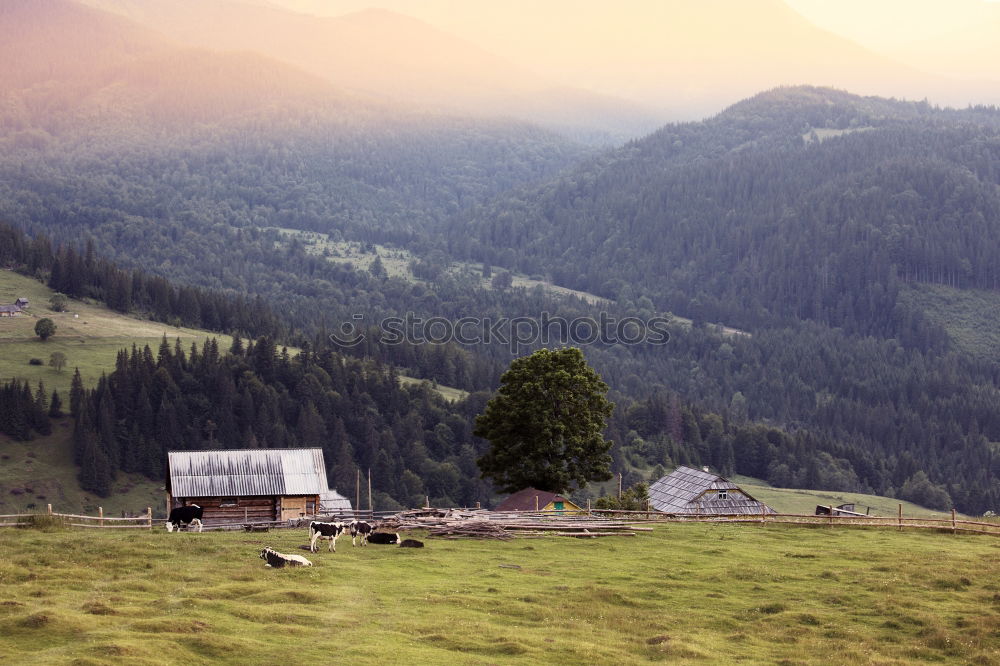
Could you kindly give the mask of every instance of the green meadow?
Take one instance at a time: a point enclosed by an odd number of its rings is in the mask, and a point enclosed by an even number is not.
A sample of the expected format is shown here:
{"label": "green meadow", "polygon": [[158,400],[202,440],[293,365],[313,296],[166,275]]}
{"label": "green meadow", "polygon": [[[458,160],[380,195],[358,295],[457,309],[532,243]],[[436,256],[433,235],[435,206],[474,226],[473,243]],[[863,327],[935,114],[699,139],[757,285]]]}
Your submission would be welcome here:
{"label": "green meadow", "polygon": [[[19,317],[0,318],[0,381],[6,381],[14,377],[31,382],[33,389],[41,380],[49,391],[57,388],[66,404],[74,368],[78,368],[86,386],[94,386],[102,373],[111,373],[118,351],[136,344],[140,349],[147,344],[156,352],[165,334],[172,346],[179,337],[186,353],[194,341],[200,347],[208,337],[216,338],[221,348],[228,349],[232,342],[229,336],[147,320],[116,313],[102,305],[71,299],[65,312],[53,312],[48,303],[55,292],[36,280],[7,270],[0,270],[0,303],[11,303],[18,297],[28,297],[31,306]],[[35,334],[34,327],[38,320],[46,317],[52,319],[57,327],[56,333],[43,343]],[[66,356],[66,367],[60,372],[48,365],[52,352],[60,351]],[[43,365],[30,365],[31,358],[41,359]]]}
{"label": "green meadow", "polygon": [[[305,529],[256,534],[234,533],[168,534],[163,530],[82,531],[7,529],[0,533],[0,663],[20,664],[608,664],[736,662],[746,664],[908,664],[913,663],[1000,664],[1000,539],[942,533],[718,524],[672,524],[634,536],[587,540],[553,537],[502,542],[427,540],[424,550],[381,546],[353,547],[342,539],[336,552],[303,553]],[[267,569],[257,555],[263,545],[309,556],[316,566],[296,569]]]}

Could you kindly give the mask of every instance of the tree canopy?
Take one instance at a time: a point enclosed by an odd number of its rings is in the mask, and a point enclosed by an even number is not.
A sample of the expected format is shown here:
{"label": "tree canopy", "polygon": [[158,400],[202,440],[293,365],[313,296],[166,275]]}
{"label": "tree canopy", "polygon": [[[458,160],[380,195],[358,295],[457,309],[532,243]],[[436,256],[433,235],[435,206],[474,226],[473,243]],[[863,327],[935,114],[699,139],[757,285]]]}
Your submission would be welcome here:
{"label": "tree canopy", "polygon": [[478,462],[482,475],[493,480],[500,489],[511,492],[530,487],[556,492],[566,492],[575,484],[582,486],[590,482],[610,479],[612,458],[609,452],[613,443],[604,439],[603,431],[615,405],[605,398],[608,387],[587,363],[581,351],[571,347],[557,350],[541,349],[528,356],[515,360],[501,378],[501,386],[476,421],[474,434],[489,441],[492,447]]}
{"label": "tree canopy", "polygon": [[56,325],[50,318],[42,318],[35,324],[34,331],[42,341],[45,341],[56,332]]}

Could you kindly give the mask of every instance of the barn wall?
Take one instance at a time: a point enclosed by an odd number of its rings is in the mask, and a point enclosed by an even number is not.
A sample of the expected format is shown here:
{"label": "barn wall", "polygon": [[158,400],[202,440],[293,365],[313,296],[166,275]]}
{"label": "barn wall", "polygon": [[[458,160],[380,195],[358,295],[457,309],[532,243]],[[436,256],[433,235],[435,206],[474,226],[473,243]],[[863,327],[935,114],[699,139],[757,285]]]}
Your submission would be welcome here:
{"label": "barn wall", "polygon": [[[297,519],[309,515],[314,515],[318,511],[319,503],[319,495],[309,495],[307,496],[284,496],[280,498],[280,520]],[[307,510],[311,502],[311,511]]]}
{"label": "barn wall", "polygon": [[[270,521],[276,520],[276,497],[248,497],[236,498],[236,506],[219,506],[223,498],[215,497],[204,497],[202,498],[184,498],[183,504],[197,504],[203,508],[203,523],[210,524]],[[180,506],[181,502],[175,501],[175,506]]]}
{"label": "barn wall", "polygon": [[[564,508],[561,515],[585,515],[587,512],[573,503],[567,500],[563,501]],[[542,511],[551,512],[556,511],[555,501],[550,503],[541,508]]]}

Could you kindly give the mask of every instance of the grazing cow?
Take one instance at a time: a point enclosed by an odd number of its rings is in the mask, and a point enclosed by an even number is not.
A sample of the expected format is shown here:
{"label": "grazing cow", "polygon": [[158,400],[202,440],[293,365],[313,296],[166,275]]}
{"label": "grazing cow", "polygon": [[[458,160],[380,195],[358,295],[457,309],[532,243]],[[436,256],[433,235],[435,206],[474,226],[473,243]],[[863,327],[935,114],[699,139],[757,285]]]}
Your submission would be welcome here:
{"label": "grazing cow", "polygon": [[355,539],[360,536],[362,546],[366,546],[368,541],[368,536],[372,533],[373,529],[372,525],[365,521],[356,520],[351,522],[349,527],[352,538],[352,546],[356,546]]}
{"label": "grazing cow", "polygon": [[398,533],[384,533],[374,532],[368,537],[367,542],[380,545],[385,545],[398,544],[401,540]]}
{"label": "grazing cow", "polygon": [[409,548],[424,548],[424,543],[420,541],[413,539],[408,539],[403,540],[400,544],[400,547]]}
{"label": "grazing cow", "polygon": [[269,547],[265,547],[260,553],[260,558],[266,560],[266,567],[270,567],[279,568],[287,566],[312,566],[311,562],[303,556],[283,554],[276,551]]}
{"label": "grazing cow", "polygon": [[176,529],[179,531],[182,525],[189,528],[197,524],[197,532],[202,532],[203,525],[201,520],[203,515],[203,508],[195,504],[175,508],[170,511],[166,526],[168,532],[172,532]]}
{"label": "grazing cow", "polygon": [[344,523],[340,522],[329,522],[311,521],[309,525],[310,535],[310,552],[316,552],[316,543],[318,539],[326,539],[330,540],[329,551],[336,552],[335,544],[338,537],[345,531],[346,527]]}

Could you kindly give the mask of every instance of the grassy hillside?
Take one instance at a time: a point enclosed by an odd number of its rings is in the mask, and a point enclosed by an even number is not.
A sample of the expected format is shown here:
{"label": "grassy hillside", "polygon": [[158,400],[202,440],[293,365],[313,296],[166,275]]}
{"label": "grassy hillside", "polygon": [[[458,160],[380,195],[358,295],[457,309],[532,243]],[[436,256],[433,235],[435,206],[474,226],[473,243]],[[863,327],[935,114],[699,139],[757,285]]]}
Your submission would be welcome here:
{"label": "grassy hillside", "polygon": [[957,289],[939,285],[917,284],[901,292],[901,299],[921,309],[929,319],[945,329],[956,349],[980,360],[1000,362],[1000,293],[988,290],[966,289]]}
{"label": "grassy hillside", "polygon": [[[171,326],[116,313],[101,305],[71,300],[67,312],[58,313],[51,310],[48,303],[54,292],[37,281],[7,270],[0,270],[0,303],[11,303],[18,297],[28,297],[31,306],[20,317],[0,318],[0,382],[15,377],[29,380],[34,386],[41,379],[49,390],[56,388],[66,399],[74,369],[78,367],[87,386],[93,386],[102,373],[113,369],[117,352],[132,345],[158,347],[164,334],[171,342],[180,337],[186,350],[194,342],[202,343],[207,337],[215,337],[224,348],[230,347],[231,337],[194,329]],[[51,318],[57,325],[56,334],[44,343],[33,333],[36,322],[42,317]],[[65,353],[68,365],[61,373],[48,366],[50,355],[57,351]],[[28,365],[31,358],[41,359],[46,365],[40,366]]]}
{"label": "grassy hillside", "polygon": [[55,512],[83,512],[89,515],[97,515],[97,507],[102,506],[107,516],[120,516],[122,511],[141,514],[148,505],[158,514],[164,512],[164,492],[162,482],[153,482],[141,475],[120,473],[114,485],[114,492],[109,498],[100,498],[80,489],[77,479],[78,468],[73,464],[71,439],[72,425],[69,417],[53,421],[53,434],[27,442],[15,442],[0,434],[0,513],[40,512],[45,510],[47,504],[52,504]]}
{"label": "grassy hillside", "polygon": [[427,540],[424,550],[374,546],[354,548],[342,541],[337,553],[308,554],[316,566],[296,569],[267,569],[257,555],[263,544],[294,554],[306,540],[305,529],[249,535],[241,533],[168,534],[163,530],[79,532],[8,530],[0,541],[0,659],[23,665],[60,663],[101,664],[261,664],[294,663],[551,664],[735,661],[751,664],[899,664],[919,661],[994,664],[1000,659],[1000,627],[997,540],[937,533],[692,524],[663,526],[633,538],[580,540],[555,537],[507,542]]}
{"label": "grassy hillside", "polygon": [[817,505],[836,506],[846,503],[855,503],[859,512],[865,513],[867,507],[871,507],[871,515],[882,516],[897,516],[899,504],[903,505],[903,517],[946,517],[944,512],[930,510],[910,502],[881,496],[846,492],[818,490],[775,488],[758,479],[736,475],[730,479],[738,484],[755,498],[766,503],[780,513],[813,514]]}

